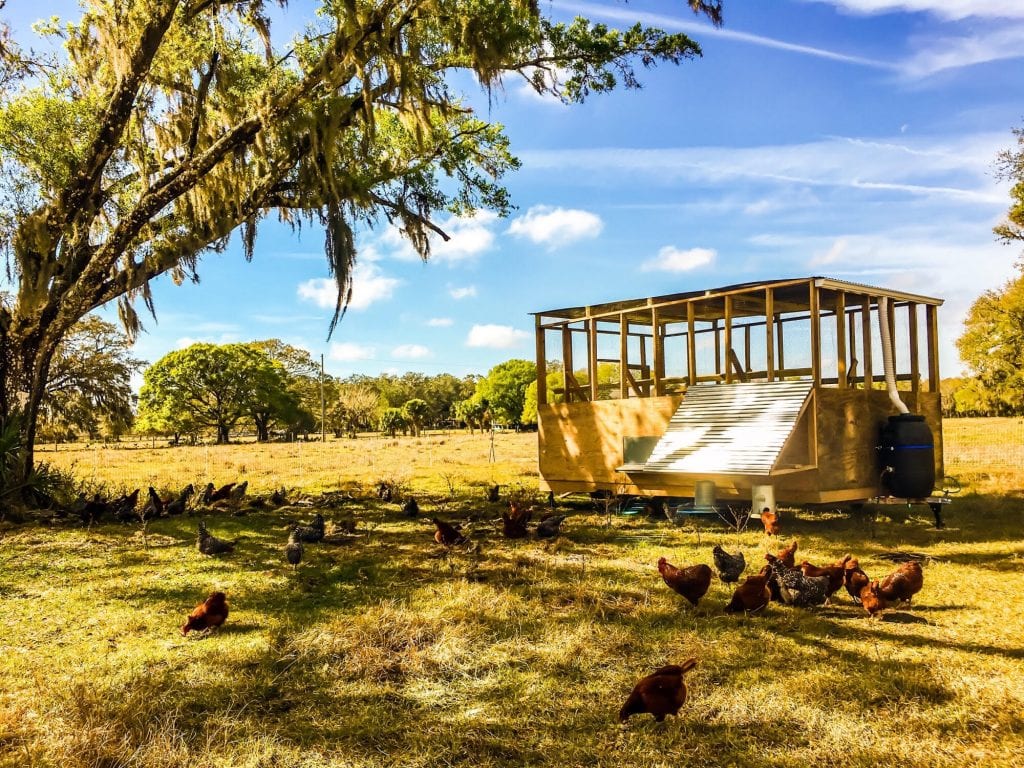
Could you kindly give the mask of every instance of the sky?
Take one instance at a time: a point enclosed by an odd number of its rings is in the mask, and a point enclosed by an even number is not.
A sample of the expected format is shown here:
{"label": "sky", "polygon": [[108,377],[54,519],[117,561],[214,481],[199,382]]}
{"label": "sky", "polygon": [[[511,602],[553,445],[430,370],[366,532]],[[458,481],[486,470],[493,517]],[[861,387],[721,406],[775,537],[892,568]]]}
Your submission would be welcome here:
{"label": "sky", "polygon": [[[1024,126],[1024,1],[1012,0],[725,0],[725,26],[715,29],[680,2],[542,0],[541,9],[560,19],[580,15],[620,28],[636,21],[694,37],[702,46],[703,58],[641,72],[644,89],[595,96],[572,107],[534,94],[515,76],[490,96],[471,86],[466,97],[483,118],[504,124],[522,168],[505,179],[517,209],[504,220],[485,210],[468,219],[440,218],[452,238],[424,265],[387,226],[361,231],[352,305],[330,339],[326,338],[335,298],[318,229],[263,224],[252,263],[245,263],[237,236],[226,252],[203,257],[200,284],[176,286],[165,276],[153,284],[157,319],[148,318],[134,353],[149,362],[198,340],[219,343],[277,338],[325,357],[326,372],[336,376],[390,372],[481,374],[504,359],[534,357],[532,312],[724,286],[738,282],[821,275],[944,298],[939,314],[941,374],[954,377],[963,370],[954,345],[971,301],[1015,275],[1022,248],[998,243],[992,231],[1009,206],[1009,185],[994,176],[997,153],[1014,145],[1011,128]],[[21,41],[40,4],[13,0],[3,12]]]}

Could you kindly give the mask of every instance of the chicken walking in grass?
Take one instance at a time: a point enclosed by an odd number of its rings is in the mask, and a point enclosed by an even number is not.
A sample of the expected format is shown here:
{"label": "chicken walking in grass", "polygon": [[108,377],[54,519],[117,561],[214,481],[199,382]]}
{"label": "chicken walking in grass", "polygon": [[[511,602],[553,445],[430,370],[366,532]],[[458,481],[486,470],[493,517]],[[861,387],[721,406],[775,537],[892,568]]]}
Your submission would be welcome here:
{"label": "chicken walking in grass", "polygon": [[177,498],[166,504],[165,511],[168,516],[173,516],[183,514],[186,510],[187,504],[189,500],[194,493],[194,485],[188,484],[182,491]]}
{"label": "chicken walking in grass", "polygon": [[215,490],[215,485],[211,482],[205,488],[202,500],[204,504],[212,504],[218,501],[229,499],[232,489],[236,486],[234,482],[226,484],[220,488]]}
{"label": "chicken walking in grass", "polygon": [[296,525],[295,530],[299,541],[306,543],[317,543],[323,540],[326,531],[325,520],[322,514],[317,513],[314,518],[308,526]]}
{"label": "chicken walking in grass", "polygon": [[768,506],[761,511],[760,518],[765,530],[766,535],[771,536],[778,536],[781,532],[781,527],[778,513],[772,511]]}
{"label": "chicken walking in grass", "polygon": [[136,488],[132,493],[124,495],[115,501],[111,502],[109,506],[114,518],[120,522],[124,523],[137,522],[139,518],[136,510],[140,489]]}
{"label": "chicken walking in grass", "polygon": [[223,625],[228,616],[229,610],[225,593],[221,591],[213,591],[204,602],[197,606],[189,615],[181,628],[181,634],[185,637],[190,631],[209,632]]}
{"label": "chicken walking in grass", "polygon": [[438,518],[431,518],[436,528],[434,536],[435,541],[445,547],[449,547],[464,543],[466,542],[466,537],[461,533],[459,524],[451,524]]}
{"label": "chicken walking in grass", "polygon": [[419,505],[414,497],[410,497],[403,502],[402,513],[407,517],[414,518],[419,515]]}
{"label": "chicken walking in grass", "polygon": [[247,491],[248,481],[244,481],[231,490],[228,496],[228,500],[234,504],[238,504],[245,498]]}
{"label": "chicken walking in grass", "polygon": [[923,572],[920,563],[915,561],[910,561],[901,564],[896,571],[885,577],[879,584],[879,591],[886,601],[893,603],[903,601],[909,604],[914,596],[923,588]]}
{"label": "chicken walking in grass", "polygon": [[670,714],[676,716],[687,699],[687,690],[684,677],[686,672],[698,665],[696,659],[690,658],[681,665],[671,665],[659,668],[650,675],[641,679],[636,685],[619,712],[619,721],[624,723],[634,714],[651,713],[659,724]]}
{"label": "chicken walking in grass", "polygon": [[558,536],[560,532],[560,525],[566,519],[567,515],[552,515],[554,514],[543,517],[537,526],[536,531],[537,538],[554,538]]}
{"label": "chicken walking in grass", "polygon": [[200,520],[197,535],[197,547],[200,553],[208,556],[229,553],[233,551],[235,543],[217,538],[209,533],[204,522]]}
{"label": "chicken walking in grass", "polygon": [[800,569],[805,576],[810,577],[816,577],[825,576],[829,579],[826,601],[830,600],[833,594],[841,588],[844,584],[847,563],[852,559],[852,555],[846,555],[843,559],[830,566],[817,567],[805,560],[801,564]]}
{"label": "chicken walking in grass", "polygon": [[768,585],[771,577],[767,567],[758,574],[747,577],[744,582],[737,587],[730,602],[725,606],[725,611],[731,613],[741,612],[754,613],[762,611],[768,604],[771,598],[771,593]]}
{"label": "chicken walking in grass", "polygon": [[708,590],[712,579],[712,569],[704,563],[683,568],[678,568],[668,562],[664,556],[658,559],[658,569],[664,581],[673,591],[682,596],[695,607]]}
{"label": "chicken walking in grass", "polygon": [[502,525],[502,532],[505,537],[511,539],[527,538],[528,534],[528,530],[527,525],[532,516],[532,509],[523,507],[518,503],[514,501],[509,501],[509,507],[508,511],[502,511],[501,515]]}
{"label": "chicken walking in grass", "polygon": [[148,502],[144,508],[142,514],[143,519],[147,520],[163,516],[165,509],[165,504],[153,486],[148,486]]}
{"label": "chicken walking in grass", "polygon": [[862,588],[859,594],[859,601],[862,606],[870,617],[881,617],[882,612],[889,607],[889,602],[883,594],[879,586],[878,579]]}
{"label": "chicken walking in grass", "polygon": [[846,564],[844,575],[844,585],[848,593],[856,604],[861,604],[861,593],[863,589],[869,585],[871,580],[867,575],[860,567],[857,559],[850,559]]}
{"label": "chicken walking in grass", "polygon": [[728,583],[733,583],[738,581],[746,566],[745,557],[741,551],[734,555],[726,552],[720,545],[716,545],[712,550],[713,560],[716,568],[722,581]]}
{"label": "chicken walking in grass", "polygon": [[285,551],[287,562],[293,566],[293,570],[296,570],[303,557],[304,549],[303,543],[299,537],[299,526],[294,526],[289,535],[288,541],[285,547]]}
{"label": "chicken walking in grass", "polygon": [[795,567],[795,554],[798,548],[798,540],[793,540],[788,546],[778,551],[777,555],[778,559],[788,567],[792,568]]}
{"label": "chicken walking in grass", "polygon": [[777,583],[784,604],[800,607],[809,607],[822,605],[826,601],[828,594],[829,580],[828,576],[810,577],[806,576],[798,569],[787,567],[777,558],[769,553],[764,556],[768,562],[768,569],[772,579]]}

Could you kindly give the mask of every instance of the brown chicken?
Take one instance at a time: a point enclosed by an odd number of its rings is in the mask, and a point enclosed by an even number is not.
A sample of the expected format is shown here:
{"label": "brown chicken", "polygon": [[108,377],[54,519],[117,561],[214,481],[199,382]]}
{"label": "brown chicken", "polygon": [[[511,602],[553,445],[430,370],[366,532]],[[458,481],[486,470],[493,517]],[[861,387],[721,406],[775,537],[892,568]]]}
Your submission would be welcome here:
{"label": "brown chicken", "polygon": [[876,580],[868,585],[862,588],[859,596],[861,604],[871,617],[878,615],[888,607],[888,602],[882,593],[879,587],[879,582]]}
{"label": "brown chicken", "polygon": [[671,665],[659,668],[653,673],[638,682],[624,704],[619,713],[619,721],[624,722],[633,714],[651,713],[657,722],[663,722],[667,714],[678,715],[679,710],[686,701],[687,693],[684,677],[685,673],[697,665],[696,659],[690,658],[681,665]]}
{"label": "brown chicken", "polygon": [[913,561],[900,564],[897,570],[881,581],[879,589],[884,598],[891,602],[905,601],[909,603],[914,595],[923,588],[923,573],[920,563]]}
{"label": "brown chicken", "polygon": [[674,591],[688,600],[693,606],[697,606],[700,598],[704,596],[708,590],[712,579],[712,570],[708,565],[700,564],[681,569],[669,564],[665,557],[661,557],[658,561],[658,569],[667,585]]}
{"label": "brown chicken", "polygon": [[861,591],[870,584],[870,580],[866,573],[859,566],[859,562],[855,557],[846,563],[844,577],[844,584],[847,591],[855,603],[861,604]]}
{"label": "brown chicken", "polygon": [[778,551],[777,558],[785,564],[786,566],[791,568],[795,567],[795,554],[798,548],[798,541],[794,539],[789,546]]}
{"label": "brown chicken", "polygon": [[761,521],[764,525],[765,533],[770,536],[780,534],[781,528],[778,514],[765,507],[762,511],[760,517]]}
{"label": "brown chicken", "polygon": [[827,597],[829,598],[844,585],[846,568],[846,564],[852,559],[852,555],[846,555],[842,560],[830,566],[818,567],[813,565],[807,561],[803,561],[800,567],[804,575],[809,577],[826,576],[830,579],[827,589]]}
{"label": "brown chicken", "polygon": [[453,525],[437,518],[431,518],[437,529],[434,536],[436,542],[444,546],[449,547],[466,542],[465,536],[461,533],[457,524]]}
{"label": "brown chicken", "polygon": [[508,511],[501,514],[503,535],[507,538],[513,539],[524,538],[528,536],[527,524],[532,516],[532,510],[529,508],[524,508],[514,501],[510,501]]}
{"label": "brown chicken", "polygon": [[203,631],[212,630],[221,626],[227,618],[229,611],[225,593],[221,591],[216,591],[211,593],[205,601],[196,607],[188,617],[186,622],[181,628],[181,633],[184,637],[190,631]]}
{"label": "brown chicken", "polygon": [[771,594],[768,585],[770,577],[767,566],[758,574],[747,577],[745,581],[737,587],[731,601],[724,609],[728,612],[757,612],[763,610],[768,604],[771,598]]}

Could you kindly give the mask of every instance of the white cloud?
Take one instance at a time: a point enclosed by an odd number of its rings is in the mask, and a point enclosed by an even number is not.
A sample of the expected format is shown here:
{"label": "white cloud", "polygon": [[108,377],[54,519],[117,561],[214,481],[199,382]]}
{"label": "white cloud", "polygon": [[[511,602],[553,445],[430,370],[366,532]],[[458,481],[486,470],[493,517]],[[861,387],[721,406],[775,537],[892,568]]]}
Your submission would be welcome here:
{"label": "white cloud", "polygon": [[454,323],[453,318],[432,318],[427,321],[427,325],[430,327],[451,327]]}
{"label": "white cloud", "polygon": [[524,237],[537,244],[543,244],[551,248],[567,245],[578,240],[596,238],[603,229],[603,222],[599,216],[584,210],[556,208],[541,205],[531,207],[524,216],[514,219],[508,229],[509,234],[519,237]]}
{"label": "white cloud", "polygon": [[1024,5],[1018,0],[811,0],[815,2],[830,4],[846,11],[863,14],[875,14],[899,12],[927,12],[948,20],[959,20],[970,17],[1015,18],[1024,18]]}
{"label": "white cloud", "polygon": [[[450,265],[472,260],[494,247],[495,236],[493,228],[499,217],[491,211],[480,210],[467,217],[452,217],[436,223],[450,238],[446,241],[434,232],[430,234],[431,261],[435,263],[446,263]],[[380,239],[380,243],[388,248],[392,257],[404,261],[419,261],[420,257],[396,226],[391,225],[385,230]]]}
{"label": "white cloud", "polygon": [[368,360],[375,358],[375,349],[369,345],[362,345],[350,342],[340,342],[331,344],[328,355],[329,359],[336,361],[349,362]]}
{"label": "white cloud", "polygon": [[453,299],[460,300],[466,298],[477,296],[477,290],[476,286],[470,285],[471,286],[449,288],[449,294]]}
{"label": "white cloud", "polygon": [[198,343],[212,344],[221,345],[234,343],[238,343],[241,338],[238,333],[223,333],[218,335],[209,335],[198,337],[187,336],[178,338],[175,342],[175,349],[184,349]]}
{"label": "white cloud", "polygon": [[[348,306],[350,310],[362,310],[379,301],[391,298],[396,287],[402,283],[399,279],[385,276],[375,262],[358,263],[353,272],[353,283],[351,300]],[[321,278],[313,278],[298,285],[298,295],[300,299],[308,301],[327,309],[334,309],[337,298],[337,288],[333,279]]]}
{"label": "white cloud", "polygon": [[[918,44],[919,48],[914,54],[902,61],[900,65],[902,73],[909,78],[924,78],[942,71],[960,68],[988,62],[1024,57],[1024,25],[1007,25],[995,30],[954,37],[938,37]],[[1018,5],[1024,10],[1024,1]]]}
{"label": "white cloud", "polygon": [[481,347],[499,349],[507,349],[517,347],[530,338],[530,333],[508,326],[486,324],[484,325],[474,325],[468,334],[466,345],[470,347]]}
{"label": "white cloud", "polygon": [[641,271],[656,271],[683,272],[692,270],[712,263],[717,255],[715,249],[699,248],[681,250],[672,246],[666,246],[660,249],[657,256],[644,262],[641,266]]}
{"label": "white cloud", "polygon": [[423,359],[431,356],[430,350],[425,346],[414,344],[405,344],[397,347],[392,350],[391,356],[400,359]]}

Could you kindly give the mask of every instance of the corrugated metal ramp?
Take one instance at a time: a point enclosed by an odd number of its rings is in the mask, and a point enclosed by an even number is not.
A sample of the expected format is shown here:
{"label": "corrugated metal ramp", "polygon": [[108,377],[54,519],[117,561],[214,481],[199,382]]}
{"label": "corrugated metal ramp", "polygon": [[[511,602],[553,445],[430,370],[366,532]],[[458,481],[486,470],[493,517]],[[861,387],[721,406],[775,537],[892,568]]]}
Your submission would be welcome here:
{"label": "corrugated metal ramp", "polygon": [[663,473],[770,475],[786,441],[795,428],[812,388],[812,381],[781,381],[701,385],[688,388],[682,402],[643,466],[643,471]]}

